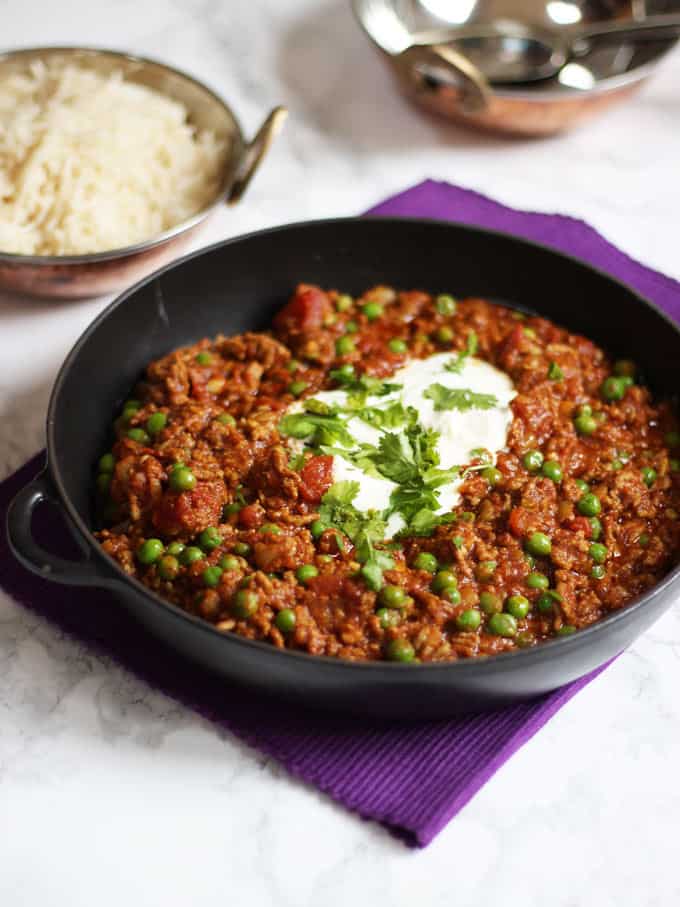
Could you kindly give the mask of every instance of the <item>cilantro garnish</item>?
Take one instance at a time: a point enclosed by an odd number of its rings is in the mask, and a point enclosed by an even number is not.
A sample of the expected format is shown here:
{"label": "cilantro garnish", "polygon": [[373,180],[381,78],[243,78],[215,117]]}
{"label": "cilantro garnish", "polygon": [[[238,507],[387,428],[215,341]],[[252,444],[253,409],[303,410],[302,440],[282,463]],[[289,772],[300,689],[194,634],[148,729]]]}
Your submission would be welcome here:
{"label": "cilantro garnish", "polygon": [[305,441],[313,446],[340,444],[346,447],[354,446],[354,440],[345,423],[338,413],[331,409],[327,415],[313,412],[291,413],[284,416],[279,423],[279,433]]}
{"label": "cilantro garnish", "polygon": [[555,361],[551,361],[548,368],[548,377],[550,380],[557,381],[562,380],[564,376],[563,372],[559,365]]}
{"label": "cilantro garnish", "polygon": [[371,588],[379,589],[382,584],[382,571],[394,567],[394,561],[388,553],[375,548],[375,544],[384,540],[386,529],[385,521],[377,512],[371,511],[365,514],[356,509],[353,502],[359,490],[359,483],[355,481],[340,481],[333,484],[323,497],[319,511],[321,520],[325,523],[341,530],[355,544],[355,555],[357,560],[365,566],[362,575]]}
{"label": "cilantro garnish", "polygon": [[478,347],[478,339],[476,333],[473,331],[467,335],[466,348],[458,354],[444,366],[447,371],[457,374],[460,374],[468,357],[476,355]]}
{"label": "cilantro garnish", "polygon": [[425,391],[424,396],[434,401],[436,411],[446,411],[450,410],[467,411],[474,409],[486,410],[498,406],[498,400],[494,395],[474,392],[465,388],[448,388],[436,382]]}
{"label": "cilantro garnish", "polygon": [[370,463],[384,477],[394,482],[397,486],[392,492],[386,517],[396,512],[402,516],[412,534],[426,534],[434,529],[435,512],[439,505],[438,488],[454,479],[458,473],[457,467],[446,470],[438,469],[439,457],[436,447],[439,436],[437,432],[414,423],[408,426],[403,433],[384,432],[377,447],[363,446],[361,458]]}
{"label": "cilantro garnish", "polygon": [[348,403],[351,408],[364,404],[368,396],[384,396],[401,389],[403,385],[384,381],[378,378],[364,374],[358,375],[353,374],[347,375],[341,370],[335,370],[330,373],[332,378],[348,393]]}

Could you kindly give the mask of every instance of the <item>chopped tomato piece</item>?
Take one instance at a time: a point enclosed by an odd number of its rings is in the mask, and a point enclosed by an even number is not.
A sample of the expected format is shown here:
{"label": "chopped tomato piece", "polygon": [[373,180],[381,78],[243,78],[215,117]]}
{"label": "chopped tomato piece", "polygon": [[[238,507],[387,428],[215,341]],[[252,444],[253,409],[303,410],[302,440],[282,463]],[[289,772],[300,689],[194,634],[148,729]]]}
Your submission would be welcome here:
{"label": "chopped tomato piece", "polygon": [[584,516],[576,516],[567,523],[568,528],[572,531],[575,532],[581,531],[584,535],[586,539],[590,539],[592,536],[592,527],[589,519]]}
{"label": "chopped tomato piece", "polygon": [[329,455],[314,456],[307,461],[300,474],[302,481],[300,489],[300,494],[305,501],[312,503],[319,503],[332,484],[333,480],[333,457]]}
{"label": "chopped tomato piece", "polygon": [[331,304],[327,294],[317,287],[312,285],[300,284],[288,304],[278,313],[273,322],[275,329],[284,333],[303,333],[317,330],[322,327],[325,316],[331,312]]}

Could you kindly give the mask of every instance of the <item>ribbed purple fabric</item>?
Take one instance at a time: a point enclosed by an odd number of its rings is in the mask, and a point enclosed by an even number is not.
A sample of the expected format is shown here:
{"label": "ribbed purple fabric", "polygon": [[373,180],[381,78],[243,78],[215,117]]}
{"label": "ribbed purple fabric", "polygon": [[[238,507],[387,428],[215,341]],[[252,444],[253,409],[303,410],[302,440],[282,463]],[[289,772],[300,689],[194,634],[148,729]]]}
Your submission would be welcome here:
{"label": "ribbed purple fabric", "polygon": [[[245,691],[224,687],[192,665],[179,665],[176,657],[135,623],[108,593],[57,586],[28,573],[13,559],[3,532],[0,538],[0,585],[17,601],[50,620],[81,641],[106,653],[139,677],[216,722],[283,765],[291,773],[312,784],[363,817],[380,822],[411,845],[425,846],[518,748],[595,675],[585,678],[541,699],[497,712],[438,722],[391,725],[305,711],[274,704]],[[534,239],[571,253],[611,273],[637,288],[675,317],[680,317],[680,285],[641,265],[621,253],[587,225],[566,217],[514,211],[472,192],[430,180],[372,209],[371,214],[431,217],[487,226]],[[41,507],[33,527],[43,543],[62,556],[78,556],[56,513]],[[45,454],[39,454],[0,485],[0,518],[3,524],[8,504],[16,492],[40,470]]]}

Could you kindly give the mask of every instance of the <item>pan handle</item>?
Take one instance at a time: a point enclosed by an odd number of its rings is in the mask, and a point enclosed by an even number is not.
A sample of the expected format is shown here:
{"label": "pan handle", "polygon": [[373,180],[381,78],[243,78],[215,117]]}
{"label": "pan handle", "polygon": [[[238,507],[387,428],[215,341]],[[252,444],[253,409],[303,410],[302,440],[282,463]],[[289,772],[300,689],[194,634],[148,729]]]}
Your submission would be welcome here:
{"label": "pan handle", "polygon": [[235,179],[232,185],[227,198],[228,204],[232,205],[239,202],[273,141],[280,131],[288,115],[288,109],[282,106],[277,106],[269,115],[259,130],[252,142],[247,145]]}
{"label": "pan handle", "polygon": [[85,555],[85,559],[80,561],[69,561],[47,551],[34,540],[31,527],[34,510],[39,504],[47,501],[58,507],[64,519],[69,521],[60,504],[48,473],[45,470],[20,491],[11,502],[7,514],[7,535],[11,550],[24,567],[45,579],[67,585],[112,587],[117,584],[114,580],[103,575],[91,560],[89,552],[77,535],[73,533],[81,549]]}

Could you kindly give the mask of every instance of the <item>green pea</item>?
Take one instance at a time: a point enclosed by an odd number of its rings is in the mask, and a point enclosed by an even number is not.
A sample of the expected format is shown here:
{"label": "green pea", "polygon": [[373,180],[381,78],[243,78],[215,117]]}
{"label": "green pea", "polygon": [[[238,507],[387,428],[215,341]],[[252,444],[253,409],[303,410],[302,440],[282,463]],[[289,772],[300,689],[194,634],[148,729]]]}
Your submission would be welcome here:
{"label": "green pea", "polygon": [[383,583],[382,570],[375,564],[364,564],[361,568],[359,572],[367,587],[373,591],[379,591]]}
{"label": "green pea", "polygon": [[541,594],[536,601],[536,608],[543,614],[550,614],[554,612],[555,602],[554,598],[547,592]]}
{"label": "green pea", "polygon": [[550,555],[552,547],[550,538],[545,534],[541,532],[533,532],[527,539],[525,543],[528,552],[532,555],[538,557],[542,557]]}
{"label": "green pea", "polygon": [[442,315],[449,316],[455,313],[457,305],[455,299],[451,296],[447,294],[439,294],[436,299],[436,308],[438,313]]}
{"label": "green pea", "polygon": [[166,550],[167,554],[172,556],[177,557],[182,554],[185,549],[185,545],[178,541],[173,541],[168,545]]}
{"label": "green pea", "polygon": [[355,366],[351,363],[344,363],[340,365],[338,369],[331,373],[333,377],[335,377],[339,380],[349,380],[355,375]]}
{"label": "green pea", "polygon": [[196,486],[197,480],[193,472],[188,467],[180,467],[172,470],[169,477],[169,483],[172,490],[179,492],[190,491]]}
{"label": "green pea", "polygon": [[444,344],[449,343],[453,340],[454,334],[453,330],[447,326],[441,326],[435,333],[435,338],[439,343]]}
{"label": "green pea", "polygon": [[310,580],[318,575],[318,569],[313,564],[304,564],[297,568],[296,573],[296,577],[301,584],[306,585]]}
{"label": "green pea", "polygon": [[229,517],[237,515],[240,511],[243,506],[236,502],[232,502],[223,506],[222,516],[224,520],[228,520]]}
{"label": "green pea", "polygon": [[353,340],[348,337],[344,336],[337,339],[335,346],[337,356],[342,356],[350,354],[355,351],[355,345]]}
{"label": "green pea", "polygon": [[456,621],[456,628],[462,631],[474,632],[478,629],[481,623],[481,616],[479,611],[475,609],[467,609],[457,616]]}
{"label": "green pea", "polygon": [[232,426],[236,425],[236,420],[232,414],[224,412],[217,415],[217,421],[222,424]]}
{"label": "green pea", "polygon": [[219,562],[219,566],[224,570],[229,571],[233,571],[241,569],[241,563],[238,558],[232,555],[224,555]]}
{"label": "green pea", "polygon": [[529,614],[530,604],[528,600],[525,596],[519,594],[515,594],[507,597],[505,604],[505,611],[516,619],[523,619]]}
{"label": "green pea", "polygon": [[422,570],[431,573],[435,573],[438,568],[438,562],[436,557],[432,554],[428,552],[420,552],[416,558],[413,565],[415,569]]}
{"label": "green pea", "polygon": [[338,312],[344,312],[351,308],[353,304],[353,298],[349,295],[345,294],[341,294],[336,297],[335,302],[335,306]]}
{"label": "green pea", "polygon": [[158,572],[162,579],[170,581],[175,579],[179,571],[179,563],[176,557],[166,554],[166,556],[162,557],[158,563]]}
{"label": "green pea", "polygon": [[245,557],[249,555],[251,551],[251,547],[248,543],[242,542],[237,542],[233,547],[234,553],[240,556]]}
{"label": "green pea", "polygon": [[362,307],[362,311],[367,320],[372,321],[376,320],[383,315],[383,308],[379,303],[373,302],[369,302]]}
{"label": "green pea", "polygon": [[389,608],[403,609],[409,603],[410,597],[402,587],[397,585],[386,585],[380,590],[379,597],[379,602]]}
{"label": "green pea", "polygon": [[455,574],[448,570],[439,570],[435,576],[431,584],[431,588],[433,592],[437,593],[441,592],[444,588],[452,586],[457,587],[457,578]]}
{"label": "green pea", "polygon": [[574,426],[577,432],[582,435],[591,435],[597,430],[597,420],[591,415],[582,413],[574,418]]}
{"label": "green pea", "polygon": [[296,615],[294,610],[287,608],[285,608],[277,613],[275,620],[275,624],[279,631],[285,634],[291,633],[295,629],[296,623]]}
{"label": "green pea", "polygon": [[564,624],[556,631],[556,635],[561,636],[568,636],[574,634],[576,631],[576,627],[572,625]]}
{"label": "green pea", "polygon": [[141,409],[142,404],[139,400],[133,399],[129,399],[123,404],[122,411],[124,415],[126,412],[133,413]]}
{"label": "green pea", "polygon": [[358,323],[355,321],[351,320],[345,323],[345,332],[348,334],[353,334],[358,332],[359,328]]}
{"label": "green pea", "polygon": [[554,460],[548,460],[543,463],[541,471],[544,476],[556,483],[562,482],[563,472],[560,463]]}
{"label": "green pea", "polygon": [[458,589],[454,586],[448,586],[441,590],[440,595],[443,599],[454,605],[461,603],[461,595]]}
{"label": "green pea", "polygon": [[534,473],[541,469],[544,461],[544,456],[539,450],[529,450],[524,454],[522,462],[525,468],[530,472]]}
{"label": "green pea", "polygon": [[526,648],[532,646],[535,642],[535,638],[534,634],[529,631],[524,631],[515,636],[515,642],[518,647],[522,648]]}
{"label": "green pea", "polygon": [[602,532],[602,525],[598,517],[591,517],[589,521],[591,528],[591,537],[593,541],[597,541],[600,537]]}
{"label": "green pea", "polygon": [[593,493],[590,492],[583,495],[579,500],[577,504],[577,508],[580,514],[584,516],[591,517],[597,516],[601,511],[601,504],[599,498]]}
{"label": "green pea", "polygon": [[397,611],[382,607],[375,612],[382,629],[386,629],[397,626],[401,620],[401,614]]}
{"label": "green pea", "polygon": [[310,529],[311,534],[313,538],[318,540],[325,531],[329,528],[326,523],[319,519],[317,519],[311,524]]}
{"label": "green pea", "polygon": [[482,561],[477,566],[475,570],[475,574],[477,581],[482,583],[489,582],[493,579],[497,566],[496,561]]}
{"label": "green pea", "polygon": [[98,462],[98,468],[100,472],[105,473],[112,473],[115,467],[115,459],[112,453],[107,453],[100,458]]}
{"label": "green pea", "polygon": [[298,370],[301,366],[300,362],[292,358],[285,366],[286,370],[292,373]]}
{"label": "green pea", "polygon": [[606,575],[606,568],[602,565],[597,564],[592,567],[591,571],[591,575],[594,579],[599,580],[603,579]]}
{"label": "green pea", "polygon": [[544,590],[549,588],[549,580],[547,576],[538,572],[531,572],[526,579],[526,583],[529,588]]}
{"label": "green pea", "polygon": [[222,543],[222,538],[219,529],[211,526],[202,531],[198,538],[198,545],[205,551],[210,551],[218,547]]}
{"label": "green pea", "polygon": [[594,561],[599,564],[604,563],[608,555],[608,550],[606,546],[600,543],[594,542],[589,547],[589,554]]}
{"label": "green pea", "polygon": [[150,440],[149,436],[146,431],[138,427],[127,430],[126,434],[128,438],[140,444],[147,445],[149,444]]}
{"label": "green pea", "polygon": [[620,377],[612,377],[605,379],[600,388],[600,393],[603,399],[610,402],[619,401],[625,396],[626,390],[626,386]]}
{"label": "green pea", "polygon": [[109,493],[112,480],[112,473],[101,473],[97,476],[96,483],[97,489],[102,496],[107,496]]}
{"label": "green pea", "polygon": [[163,554],[164,550],[164,546],[162,541],[156,538],[152,538],[144,541],[137,550],[136,555],[141,564],[148,565],[155,563]]}
{"label": "green pea", "polygon": [[648,533],[642,533],[638,539],[638,544],[643,548],[648,546],[650,541],[650,537]]}
{"label": "green pea", "polygon": [[200,365],[205,366],[212,364],[213,360],[212,355],[208,352],[204,351],[198,353],[195,358],[196,362]]}
{"label": "green pea", "polygon": [[195,546],[190,546],[184,548],[179,557],[180,562],[184,565],[187,566],[199,560],[202,560],[205,556],[203,551],[199,548]]}
{"label": "green pea", "polygon": [[488,615],[500,612],[503,606],[501,597],[492,592],[488,591],[484,591],[480,593],[479,601],[482,611]]}
{"label": "green pea", "polygon": [[322,563],[332,563],[333,559],[332,555],[328,554],[319,554],[317,557],[318,561]]}
{"label": "green pea", "polygon": [[149,434],[152,435],[158,434],[167,425],[167,414],[163,412],[155,412],[146,420],[146,429]]}
{"label": "green pea", "polygon": [[258,608],[259,601],[257,593],[246,588],[241,588],[235,592],[230,605],[232,612],[237,618],[246,619],[254,614]]}
{"label": "green pea", "polygon": [[394,638],[388,643],[386,651],[387,660],[405,663],[413,662],[415,656],[415,652],[413,647],[407,640],[399,638]]}
{"label": "green pea", "polygon": [[499,484],[503,481],[503,474],[501,471],[494,467],[489,466],[484,468],[481,472],[482,477],[493,487]]}
{"label": "green pea", "polygon": [[669,468],[671,472],[676,472],[680,471],[680,459],[670,458],[669,461]]}
{"label": "green pea", "polygon": [[393,338],[388,342],[388,346],[391,352],[398,354],[402,354],[407,352],[408,348],[407,343],[403,340],[397,338]]}
{"label": "green pea", "polygon": [[588,483],[581,479],[575,479],[575,483],[579,489],[582,493],[586,493],[589,491],[589,487]]}
{"label": "green pea", "polygon": [[292,381],[288,386],[288,392],[292,395],[297,397],[301,395],[308,387],[308,382],[300,380]]}
{"label": "green pea", "polygon": [[266,523],[261,526],[259,532],[266,534],[277,535],[281,534],[281,528],[276,524],[270,523]]}
{"label": "green pea", "polygon": [[657,473],[655,469],[651,467],[646,466],[641,469],[641,476],[644,483],[649,487],[653,485],[657,477]]}
{"label": "green pea", "polygon": [[666,444],[670,447],[676,447],[680,446],[680,432],[675,430],[665,433],[665,440]]}
{"label": "green pea", "polygon": [[509,638],[514,637],[517,633],[517,624],[516,620],[511,614],[503,613],[494,613],[489,619],[487,625],[488,629],[492,634],[501,636],[505,638]]}
{"label": "green pea", "polygon": [[205,585],[211,588],[215,588],[218,586],[223,570],[218,566],[207,566],[202,573],[202,579]]}

